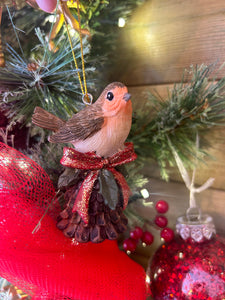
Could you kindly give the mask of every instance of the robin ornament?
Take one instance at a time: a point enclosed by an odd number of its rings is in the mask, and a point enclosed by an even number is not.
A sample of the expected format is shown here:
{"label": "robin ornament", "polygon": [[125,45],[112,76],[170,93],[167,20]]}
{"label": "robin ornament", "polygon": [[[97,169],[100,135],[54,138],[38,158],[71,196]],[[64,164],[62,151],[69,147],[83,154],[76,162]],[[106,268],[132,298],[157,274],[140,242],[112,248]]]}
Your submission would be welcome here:
{"label": "robin ornament", "polygon": [[60,214],[58,221],[57,227],[62,230],[67,237],[72,238],[79,242],[86,242],[91,241],[96,243],[104,241],[106,239],[117,239],[119,234],[126,230],[127,220],[123,212],[127,205],[130,194],[130,190],[124,177],[120,170],[122,165],[136,159],[132,143],[125,143],[131,127],[132,119],[132,108],[131,97],[126,86],[119,82],[113,82],[106,87],[94,104],[89,105],[66,121],[59,118],[39,107],[36,107],[31,121],[38,126],[53,131],[48,141],[55,143],[71,143],[75,148],[65,147],[63,156],[60,162],[66,168],[64,172],[60,177],[58,183],[59,188],[64,191],[64,196],[66,204],[65,208]]}

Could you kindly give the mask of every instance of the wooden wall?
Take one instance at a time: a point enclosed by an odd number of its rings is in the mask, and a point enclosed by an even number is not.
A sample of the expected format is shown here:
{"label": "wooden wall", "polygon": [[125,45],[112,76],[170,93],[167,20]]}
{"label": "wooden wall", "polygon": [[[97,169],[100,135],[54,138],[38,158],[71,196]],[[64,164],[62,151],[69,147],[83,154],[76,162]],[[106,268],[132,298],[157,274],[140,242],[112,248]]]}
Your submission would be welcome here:
{"label": "wooden wall", "polygon": [[[187,1],[183,0],[147,0],[141,6],[136,9],[124,28],[122,28],[118,41],[117,61],[110,75],[110,80],[118,80],[123,82],[128,85],[135,107],[141,103],[145,99],[147,90],[157,90],[163,98],[167,97],[168,89],[172,88],[174,83],[180,82],[184,69],[189,69],[190,65],[203,64],[209,65],[217,63],[218,68],[225,60],[225,2],[221,0],[191,0]],[[201,165],[197,173],[196,183],[200,184],[206,180],[210,175],[216,178],[213,187],[219,189],[225,189],[225,157],[224,153],[225,139],[225,129],[219,129],[209,134],[208,139],[211,141],[212,147],[208,149],[213,158],[212,160],[208,159],[205,164]],[[155,177],[159,176],[158,169],[151,165],[149,174]],[[171,180],[180,180],[180,176],[175,168],[171,173]],[[225,67],[218,74],[218,79],[225,76]],[[148,175],[148,168],[144,172]]]}
{"label": "wooden wall", "polygon": [[[157,90],[163,98],[167,98],[167,88],[171,89],[174,83],[180,82],[184,69],[189,69],[190,65],[203,64],[209,65],[217,63],[219,67],[225,60],[225,2],[221,0],[148,0],[135,11],[131,18],[121,30],[118,41],[119,49],[117,53],[118,59],[110,76],[110,80],[121,81],[128,85],[135,107],[144,101],[146,90]],[[211,177],[215,177],[215,182],[211,189],[197,197],[203,211],[212,214],[216,221],[216,225],[219,230],[225,230],[225,128],[212,131],[207,137],[211,141],[212,147],[208,150],[215,160],[209,160],[198,168],[196,183],[201,184]],[[177,216],[185,212],[188,204],[188,193],[176,168],[171,171],[171,182],[167,184],[154,178],[160,179],[159,172],[157,165],[153,164],[145,167],[143,172],[151,178],[147,187],[152,191],[159,193],[163,191],[165,195],[173,195],[173,197],[160,197],[168,200],[172,207],[170,214],[170,225],[174,226]],[[225,76],[225,68],[218,73],[218,78]]]}
{"label": "wooden wall", "polygon": [[[166,84],[180,81],[184,68],[197,64],[203,63],[208,64],[214,63],[218,60],[222,63],[225,59],[225,3],[221,0],[190,0],[186,1],[182,0],[148,0],[134,12],[132,18],[127,22],[127,26],[122,29],[119,41],[120,46],[117,65],[113,76],[120,79],[130,86],[143,86],[157,84]],[[224,70],[219,74],[224,76]]]}

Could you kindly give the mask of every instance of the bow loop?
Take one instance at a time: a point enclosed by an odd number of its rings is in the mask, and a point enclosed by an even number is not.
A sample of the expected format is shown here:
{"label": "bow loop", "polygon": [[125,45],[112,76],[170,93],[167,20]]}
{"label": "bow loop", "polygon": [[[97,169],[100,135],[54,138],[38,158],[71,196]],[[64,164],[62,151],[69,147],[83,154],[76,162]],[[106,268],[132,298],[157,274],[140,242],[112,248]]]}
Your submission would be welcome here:
{"label": "bow loop", "polygon": [[99,156],[98,156],[93,152],[83,153],[79,152],[72,148],[66,147],[64,149],[63,156],[60,162],[63,166],[79,169],[88,170],[98,170],[103,168],[107,168],[116,167],[116,166],[131,162],[137,158],[137,156],[134,151],[133,144],[131,143],[125,143],[125,148],[112,156],[108,158],[103,158]]}
{"label": "bow loop", "polygon": [[104,169],[108,169],[113,175],[120,186],[122,191],[123,197],[123,209],[125,209],[129,199],[130,191],[125,179],[122,174],[115,170],[115,167],[123,164],[131,162],[137,158],[137,156],[134,151],[133,144],[131,143],[125,143],[124,149],[116,153],[112,157],[104,158],[97,156],[94,152],[84,153],[79,152],[72,148],[65,147],[61,161],[60,161],[62,165],[67,167],[85,170],[90,170],[90,172],[84,180],[80,189],[77,196],[76,200],[74,204],[73,211],[77,211],[83,219],[85,223],[88,223],[88,209],[89,201],[93,186],[98,177],[99,170]]}
{"label": "bow loop", "polygon": [[102,160],[103,167],[101,168],[107,168],[110,164],[109,160],[106,158]]}

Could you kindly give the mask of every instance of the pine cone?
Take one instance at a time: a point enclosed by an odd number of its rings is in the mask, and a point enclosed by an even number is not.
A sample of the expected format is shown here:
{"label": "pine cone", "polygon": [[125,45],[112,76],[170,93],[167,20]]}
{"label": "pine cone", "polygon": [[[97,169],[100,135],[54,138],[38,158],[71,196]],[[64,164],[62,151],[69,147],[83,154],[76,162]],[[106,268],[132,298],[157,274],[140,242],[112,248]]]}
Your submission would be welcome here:
{"label": "pine cone", "polygon": [[76,184],[71,187],[69,187],[65,193],[64,197],[67,202],[67,206],[60,214],[57,226],[67,237],[72,238],[81,243],[90,241],[96,243],[102,242],[106,239],[112,240],[117,239],[119,235],[126,230],[127,219],[123,213],[123,199],[120,187],[118,186],[119,191],[118,196],[118,201],[116,206],[114,210],[110,209],[108,205],[105,204],[105,200],[100,192],[100,188],[98,180],[96,180],[90,199],[89,204],[89,224],[84,223],[84,222],[77,212],[72,213],[73,206],[80,187],[81,187],[84,173],[81,173],[81,179]]}

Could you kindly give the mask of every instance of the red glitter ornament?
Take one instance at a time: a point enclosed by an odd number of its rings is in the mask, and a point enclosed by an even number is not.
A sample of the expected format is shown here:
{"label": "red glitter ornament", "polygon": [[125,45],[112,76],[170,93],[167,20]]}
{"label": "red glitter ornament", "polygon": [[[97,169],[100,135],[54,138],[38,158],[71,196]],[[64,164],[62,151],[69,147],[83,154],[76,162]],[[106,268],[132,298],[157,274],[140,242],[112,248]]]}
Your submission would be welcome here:
{"label": "red glitter ornament", "polygon": [[221,300],[225,298],[225,239],[214,234],[215,230],[211,216],[203,215],[200,221],[187,220],[184,216],[178,219],[177,231],[181,234],[171,242],[163,245],[158,249],[153,258],[149,269],[151,282],[150,285],[154,300],[174,299],[181,300]]}

